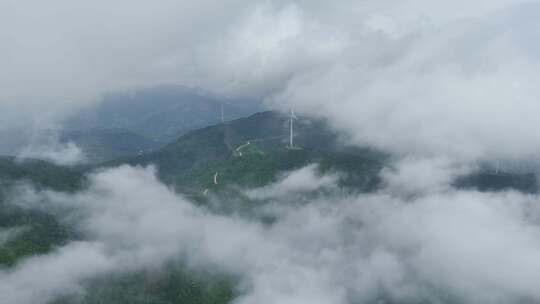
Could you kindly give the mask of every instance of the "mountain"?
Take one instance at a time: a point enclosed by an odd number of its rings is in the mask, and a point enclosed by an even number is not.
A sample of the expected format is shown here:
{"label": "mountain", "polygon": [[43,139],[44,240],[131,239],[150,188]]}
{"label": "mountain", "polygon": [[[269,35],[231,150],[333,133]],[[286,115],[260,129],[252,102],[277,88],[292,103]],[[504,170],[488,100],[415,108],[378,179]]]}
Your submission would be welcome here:
{"label": "mountain", "polygon": [[159,142],[125,129],[90,129],[92,130],[74,131],[64,131],[60,136],[60,143],[74,142],[83,151],[87,162],[92,163],[98,163],[107,161],[122,157],[131,156],[144,153],[148,153],[161,147],[163,143]]}
{"label": "mountain", "polygon": [[58,191],[74,191],[80,187],[83,179],[82,173],[77,170],[68,167],[58,166],[48,162],[39,160],[31,160],[19,161],[13,157],[0,157],[0,190],[19,182],[30,182],[38,188],[46,188]]}
{"label": "mountain", "polygon": [[[175,141],[151,153],[118,159],[99,166],[116,166],[121,164],[140,165],[155,165],[162,180],[167,183],[175,185],[181,191],[198,193],[206,189],[221,188],[227,185],[239,185],[245,187],[260,187],[272,182],[280,172],[293,170],[312,163],[318,163],[321,171],[326,172],[339,171],[344,173],[340,181],[343,186],[356,191],[373,191],[382,185],[378,174],[388,163],[389,155],[367,148],[357,148],[345,145],[343,139],[322,121],[300,117],[295,123],[295,149],[287,148],[289,137],[289,117],[279,113],[268,111],[225,123],[204,128],[187,133]],[[486,167],[478,171],[457,178],[454,183],[455,188],[479,190],[485,192],[512,189],[528,193],[538,193],[537,179],[533,173],[506,172],[494,173]],[[218,172],[220,183],[217,188],[212,177]]]}
{"label": "mountain", "polygon": [[211,304],[219,304],[232,303],[239,293],[234,286],[235,280],[225,275],[218,275],[205,271],[195,271],[187,269],[184,264],[177,262],[170,262],[157,271],[143,271],[121,275],[115,275],[105,276],[85,282],[86,292],[61,298],[50,304],[96,304],[104,303],[127,304],[161,304],[184,303]]}
{"label": "mountain", "polygon": [[36,130],[29,131],[17,130],[6,131],[0,134],[0,141],[2,144],[0,148],[0,155],[11,156],[18,156],[29,154],[31,158],[47,158],[40,155],[47,151],[58,151],[66,148],[66,145],[71,143],[81,150],[85,157],[85,162],[90,163],[98,163],[126,156],[131,156],[152,151],[164,145],[165,144],[125,129],[105,129],[71,130],[66,129],[64,130]]}
{"label": "mountain", "polygon": [[[262,186],[274,181],[280,172],[296,169],[315,162],[320,163],[320,171],[335,171],[346,172],[341,181],[343,186],[358,191],[374,191],[380,184],[377,174],[384,165],[386,155],[367,149],[343,148],[336,136],[323,123],[301,118],[296,125],[296,147],[287,149],[289,126],[287,117],[275,112],[263,112],[251,116],[189,132],[171,143],[155,151],[131,157],[126,157],[99,165],[90,169],[126,164],[137,165],[154,165],[158,167],[160,178],[188,196],[196,203],[206,203],[203,193],[206,188],[223,197],[228,197],[227,206],[217,210],[246,214],[250,209],[245,207],[251,203],[235,190],[237,185],[248,188]],[[183,262],[173,260],[158,271],[142,271],[121,275],[102,276],[87,282],[87,293],[58,299],[54,304],[99,303],[201,303],[215,304],[230,303],[238,296],[236,278],[211,272],[189,270]],[[216,171],[220,175],[216,184]]]}
{"label": "mountain", "polygon": [[37,210],[31,210],[5,203],[10,187],[17,183],[28,182],[39,188],[70,192],[80,188],[83,180],[81,173],[72,169],[54,165],[44,161],[32,160],[21,162],[9,157],[0,157],[0,237],[0,252],[0,266],[12,265],[24,257],[48,252],[54,248],[63,244],[75,236],[67,227],[63,226],[53,215]]}
{"label": "mountain", "polygon": [[483,192],[493,192],[509,190],[514,190],[526,193],[538,193],[539,189],[536,175],[532,173],[520,173],[498,172],[497,173],[490,170],[481,170],[471,174],[457,178],[454,184],[455,187],[465,189],[472,189]]}
{"label": "mountain", "polygon": [[221,116],[221,104],[224,108],[224,119],[229,120],[255,113],[259,108],[249,103],[233,104],[228,100],[198,89],[170,85],[137,90],[133,92],[109,94],[98,105],[85,109],[65,122],[65,130],[115,129],[124,129],[164,142],[171,140],[188,131],[217,123]]}
{"label": "mountain", "polygon": [[274,181],[278,173],[300,168],[311,163],[319,163],[322,171],[343,171],[347,173],[342,182],[362,191],[373,191],[379,183],[378,172],[382,169],[386,156],[370,149],[347,148],[341,145],[336,134],[329,130],[322,122],[305,119],[297,120],[295,134],[295,148],[287,148],[288,140],[288,117],[275,112],[263,112],[244,118],[197,130],[184,135],[174,142],[155,152],[116,160],[102,165],[107,166],[116,166],[121,164],[140,165],[155,165],[159,170],[159,174],[163,181],[176,186],[183,191],[196,192],[215,186],[213,176],[218,173],[222,185],[237,185],[252,187],[262,186]]}
{"label": "mountain", "polygon": [[228,100],[198,89],[170,85],[137,90],[129,93],[116,93],[107,95],[99,104],[85,108],[62,123],[62,127],[58,130],[40,130],[20,129],[0,130],[0,155],[17,155],[29,147],[34,147],[39,150],[40,146],[54,147],[59,143],[73,142],[82,149],[90,163],[96,163],[126,156],[131,156],[152,151],[190,131],[196,129],[217,123],[221,118],[221,107],[223,106],[224,120],[231,120],[251,114],[257,111],[259,107],[247,102],[241,102],[233,103]]}
{"label": "mountain", "polygon": [[[20,181],[30,181],[38,187],[70,192],[84,187],[84,173],[98,169],[126,164],[137,165],[156,165],[160,179],[192,199],[195,203],[204,204],[208,202],[207,192],[227,199],[227,206],[216,211],[252,216],[252,220],[259,220],[250,213],[249,207],[254,201],[242,196],[238,188],[248,188],[264,186],[276,180],[280,172],[297,169],[312,163],[318,163],[320,172],[340,172],[339,179],[341,191],[370,192],[384,187],[378,173],[390,163],[390,156],[372,149],[351,147],[344,144],[345,140],[326,126],[325,122],[301,117],[295,123],[295,147],[287,147],[289,139],[289,117],[275,112],[263,112],[246,117],[188,132],[167,145],[153,148],[155,142],[122,129],[105,130],[75,131],[62,137],[62,141],[72,140],[99,154],[129,153],[147,144],[149,148],[142,154],[128,155],[99,164],[78,168],[68,168],[32,160],[20,162],[13,158],[0,157],[0,189],[6,189]],[[52,304],[111,303],[230,303],[238,295],[234,278],[224,275],[189,270],[181,261],[172,260],[160,269],[138,271],[125,274],[111,274],[85,281],[86,292],[59,299]],[[52,214],[24,209],[0,202],[0,231],[14,231],[14,236],[4,243],[0,242],[0,266],[10,267],[25,257],[49,252],[55,248],[80,237]],[[531,174],[494,173],[487,170],[483,170],[457,179],[455,187],[475,189],[481,191],[498,191],[504,189],[515,189],[525,192],[536,192],[536,177]],[[0,190],[0,200],[8,193]],[[270,224],[273,219],[259,218]],[[123,143],[118,138],[131,138]],[[116,147],[109,151],[103,147]]]}

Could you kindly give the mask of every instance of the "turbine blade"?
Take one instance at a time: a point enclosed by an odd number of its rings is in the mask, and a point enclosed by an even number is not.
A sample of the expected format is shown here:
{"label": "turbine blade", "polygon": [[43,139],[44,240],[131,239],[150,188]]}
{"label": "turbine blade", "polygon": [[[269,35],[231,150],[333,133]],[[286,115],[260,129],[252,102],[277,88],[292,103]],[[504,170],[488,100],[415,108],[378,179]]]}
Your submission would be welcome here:
{"label": "turbine blade", "polygon": [[294,110],[291,109],[291,113],[290,114],[291,116],[290,117],[294,119],[298,119],[294,113]]}

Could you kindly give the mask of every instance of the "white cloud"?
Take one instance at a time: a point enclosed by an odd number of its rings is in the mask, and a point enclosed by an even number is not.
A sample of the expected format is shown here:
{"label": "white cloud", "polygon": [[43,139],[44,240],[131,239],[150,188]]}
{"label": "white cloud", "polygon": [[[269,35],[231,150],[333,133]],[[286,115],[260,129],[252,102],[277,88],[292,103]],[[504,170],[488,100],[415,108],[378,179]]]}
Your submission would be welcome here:
{"label": "white cloud", "polygon": [[206,89],[231,97],[252,97],[284,109],[294,106],[298,111],[328,118],[334,126],[351,134],[356,143],[370,145],[404,155],[453,158],[461,160],[535,158],[540,148],[540,139],[533,130],[537,129],[538,95],[538,21],[534,13],[540,9],[537,1],[516,0],[435,2],[426,0],[341,2],[279,0],[266,2],[239,0],[217,3],[213,1],[181,2],[169,0],[152,3],[144,1],[120,1],[113,4],[101,0],[83,4],[64,0],[43,3],[39,1],[0,1],[0,34],[6,45],[0,52],[0,85],[4,88],[0,96],[0,111],[3,125],[43,125],[88,103],[96,102],[103,93],[116,89],[173,82]]}
{"label": "white cloud", "polygon": [[423,158],[405,158],[395,162],[394,168],[387,167],[382,170],[381,175],[386,184],[386,191],[393,194],[398,195],[410,196],[423,195],[427,193],[437,193],[445,191],[453,191],[452,187],[452,183],[457,177],[465,175],[472,172],[473,168],[453,163],[448,159],[442,158],[427,159]]}
{"label": "white cloud", "polygon": [[[158,182],[151,168],[122,167],[104,171],[91,176],[89,189],[73,195],[48,192],[20,194],[18,198],[26,207],[55,208],[58,215],[68,211],[67,221],[72,221],[91,238],[87,241],[70,244],[49,255],[30,258],[13,269],[0,272],[3,299],[23,299],[18,303],[41,303],[67,292],[78,292],[84,279],[112,271],[127,271],[156,266],[173,256],[185,256],[192,266],[239,274],[244,280],[237,303],[344,303],[374,301],[381,298],[405,301],[443,301],[451,298],[464,303],[505,303],[521,300],[539,301],[540,295],[535,284],[540,278],[540,264],[536,258],[540,252],[540,211],[537,206],[538,197],[513,193],[493,194],[459,191],[430,192],[405,201],[398,196],[379,193],[332,199],[322,198],[305,205],[292,207],[270,227],[248,220],[211,214],[193,205]],[[45,279],[41,274],[49,277],[54,272],[53,280]],[[281,204],[292,205],[281,197]]]}
{"label": "white cloud", "polygon": [[100,244],[85,242],[74,242],[61,248],[56,252],[43,256],[35,256],[24,261],[13,269],[0,271],[0,291],[2,295],[0,299],[3,303],[18,303],[22,304],[39,303],[46,303],[66,293],[82,292],[83,288],[81,284],[83,279],[96,275],[102,274],[115,269],[114,261],[109,258]]}
{"label": "white cloud", "polygon": [[246,194],[253,199],[263,199],[285,197],[289,197],[293,195],[300,195],[319,190],[327,190],[337,187],[338,175],[324,175],[319,172],[318,165],[312,164],[298,170],[281,174],[283,175],[277,179],[280,181],[267,186],[259,188],[246,190]]}
{"label": "white cloud", "polygon": [[[273,102],[287,108],[292,105],[308,114],[329,118],[334,126],[349,133],[356,143],[373,146],[398,154],[419,157],[446,157],[467,161],[494,158],[518,159],[523,158],[535,158],[540,148],[540,138],[532,130],[538,128],[534,113],[538,112],[536,100],[540,94],[535,84],[540,77],[538,70],[539,63],[534,40],[537,19],[529,12],[540,10],[536,3],[525,5],[503,2],[510,7],[498,12],[501,3],[478,5],[484,10],[471,16],[454,15],[454,4],[448,4],[448,12],[432,11],[433,5],[425,3],[416,7],[421,1],[406,1],[400,4],[383,1],[382,3],[393,7],[381,15],[376,14],[369,18],[362,34],[352,34],[347,26],[342,30],[349,34],[349,43],[334,56],[335,60],[329,64],[320,64],[291,78],[284,92],[276,95]],[[406,20],[416,15],[411,24]],[[446,17],[438,19],[440,13]]]}
{"label": "white cloud", "polygon": [[31,144],[22,148],[16,157],[22,161],[29,159],[38,159],[50,161],[59,165],[75,165],[83,162],[87,159],[84,153],[74,142],[61,143],[55,141],[44,144]]}

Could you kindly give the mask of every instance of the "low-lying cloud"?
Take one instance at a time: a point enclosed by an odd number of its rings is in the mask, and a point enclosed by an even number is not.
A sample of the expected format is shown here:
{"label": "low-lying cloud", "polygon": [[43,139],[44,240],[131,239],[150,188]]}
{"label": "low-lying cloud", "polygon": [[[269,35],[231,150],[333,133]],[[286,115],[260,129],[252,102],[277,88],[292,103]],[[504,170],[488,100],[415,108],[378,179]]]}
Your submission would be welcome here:
{"label": "low-lying cloud", "polygon": [[278,177],[278,182],[259,188],[246,190],[247,196],[252,199],[266,199],[271,198],[275,199],[280,197],[289,198],[295,195],[301,195],[315,191],[329,190],[334,189],[337,185],[339,178],[338,174],[330,175],[322,175],[319,170],[318,166],[316,164],[312,164],[296,171],[284,173],[281,177]]}
{"label": "low-lying cloud", "polygon": [[455,179],[472,172],[476,167],[466,166],[453,162],[446,158],[435,158],[431,159],[421,158],[405,158],[395,162],[393,168],[387,167],[382,170],[381,174],[386,186],[385,191],[393,194],[407,197],[410,196],[424,195],[427,193],[438,193],[446,191],[453,191],[452,184]]}
{"label": "low-lying cloud", "polygon": [[27,159],[39,159],[49,161],[59,165],[75,165],[85,161],[86,157],[82,149],[72,142],[63,143],[55,142],[48,142],[50,143],[37,145],[35,144],[31,144],[22,148],[17,156],[20,161],[24,161]]}
{"label": "low-lying cloud", "polygon": [[[87,241],[73,242],[48,255],[29,258],[12,269],[0,271],[0,294],[9,303],[44,303],[62,294],[80,291],[84,280],[109,272],[123,272],[155,267],[170,258],[184,256],[192,267],[203,267],[239,275],[244,283],[239,286],[240,294],[235,303],[347,303],[377,301],[418,301],[476,303],[480,302],[499,303],[517,302],[522,300],[539,301],[540,297],[536,283],[540,278],[540,263],[536,257],[540,254],[540,211],[537,206],[538,197],[509,192],[497,194],[447,190],[423,193],[405,200],[384,190],[374,194],[329,198],[325,196],[312,200],[310,204],[298,206],[277,193],[278,203],[289,209],[270,226],[243,219],[213,214],[195,206],[158,181],[152,168],[136,168],[124,166],[91,175],[89,188],[76,194],[20,190],[17,203],[28,208],[44,208],[65,215],[64,220],[73,223],[87,237]],[[309,166],[288,176],[303,175],[314,168]]]}

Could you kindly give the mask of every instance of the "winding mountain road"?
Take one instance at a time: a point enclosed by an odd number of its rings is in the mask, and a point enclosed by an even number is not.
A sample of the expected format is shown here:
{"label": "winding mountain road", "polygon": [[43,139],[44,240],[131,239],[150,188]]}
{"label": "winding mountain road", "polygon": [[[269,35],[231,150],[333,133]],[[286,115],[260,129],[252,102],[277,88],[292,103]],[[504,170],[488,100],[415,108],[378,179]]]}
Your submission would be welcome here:
{"label": "winding mountain road", "polygon": [[243,154],[242,155],[241,149],[242,149],[250,145],[251,144],[250,141],[247,141],[247,143],[236,148],[236,151],[239,157],[240,155],[240,158]]}
{"label": "winding mountain road", "polygon": [[213,181],[215,185],[218,185],[218,178],[219,172],[217,172],[214,174]]}

